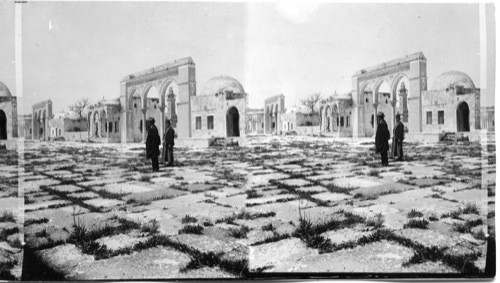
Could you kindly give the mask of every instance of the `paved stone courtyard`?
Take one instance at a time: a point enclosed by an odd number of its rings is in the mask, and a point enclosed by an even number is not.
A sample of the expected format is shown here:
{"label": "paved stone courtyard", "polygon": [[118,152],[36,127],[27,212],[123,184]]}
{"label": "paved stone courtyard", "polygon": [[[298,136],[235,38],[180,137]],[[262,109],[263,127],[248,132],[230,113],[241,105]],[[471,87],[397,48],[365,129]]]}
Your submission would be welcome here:
{"label": "paved stone courtyard", "polygon": [[[177,149],[175,153],[177,167],[161,167],[160,172],[150,173],[150,162],[143,159],[144,150],[141,144],[108,144],[57,142],[26,142],[19,162],[12,152],[1,156],[1,211],[11,211],[14,217],[0,217],[0,260],[2,272],[11,276],[27,280],[52,279],[228,278],[275,272],[404,272],[477,274],[484,271],[486,259],[486,235],[494,233],[495,144],[405,144],[406,161],[381,168],[371,139],[358,140],[304,137],[254,137],[243,147],[196,149]],[[22,235],[17,228],[24,218],[24,266],[22,270]],[[18,199],[24,199],[24,216],[17,207]],[[25,195],[17,196],[17,185]]]}

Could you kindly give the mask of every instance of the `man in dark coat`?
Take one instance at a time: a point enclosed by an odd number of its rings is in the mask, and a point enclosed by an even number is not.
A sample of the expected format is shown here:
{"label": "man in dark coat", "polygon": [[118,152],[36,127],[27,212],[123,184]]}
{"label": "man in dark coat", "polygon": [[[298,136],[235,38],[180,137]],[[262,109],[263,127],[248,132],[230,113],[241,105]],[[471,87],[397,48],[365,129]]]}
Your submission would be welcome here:
{"label": "man in dark coat", "polygon": [[384,119],[384,114],[383,112],[379,112],[377,116],[378,122],[378,123],[375,140],[376,153],[380,153],[381,154],[382,166],[388,166],[388,156],[387,151],[389,150],[389,146],[388,141],[390,138],[390,132],[389,132],[387,124]]}
{"label": "man in dark coat", "polygon": [[174,140],[175,132],[173,128],[172,129],[170,120],[166,120],[166,130],[163,137],[164,141],[163,148],[163,162],[166,162],[166,166],[173,166],[174,162],[173,153]]}
{"label": "man in dark coat", "polygon": [[404,125],[401,121],[400,117],[400,113],[396,114],[396,124],[393,131],[393,138],[392,149],[393,157],[398,161],[402,161],[403,159],[403,151],[404,129]]}
{"label": "man in dark coat", "polygon": [[154,125],[155,121],[151,116],[148,120],[148,127],[149,127],[147,135],[146,144],[146,158],[151,159],[153,171],[159,172],[159,168],[158,155],[160,154],[159,147],[161,143],[160,137],[158,133],[157,127]]}

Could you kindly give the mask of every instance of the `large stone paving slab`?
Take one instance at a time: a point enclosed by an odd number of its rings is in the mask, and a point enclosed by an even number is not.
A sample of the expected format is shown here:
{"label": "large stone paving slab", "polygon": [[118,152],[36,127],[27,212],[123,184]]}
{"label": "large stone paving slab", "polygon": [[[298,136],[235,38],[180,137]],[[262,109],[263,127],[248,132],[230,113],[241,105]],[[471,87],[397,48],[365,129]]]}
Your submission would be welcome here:
{"label": "large stone paving slab", "polygon": [[340,250],[336,252],[317,255],[313,257],[309,255],[298,261],[290,263],[284,262],[269,270],[273,272],[357,272],[378,273],[383,272],[387,273],[404,272],[403,263],[409,260],[413,255],[413,251],[410,249],[391,242],[383,241],[362,246],[358,246],[353,249]]}
{"label": "large stone paving slab", "polygon": [[181,273],[181,269],[187,265],[190,260],[189,256],[174,249],[163,247],[155,247],[150,249],[126,255],[118,256],[108,259],[100,260],[92,262],[87,262],[79,267],[68,279],[79,280],[110,280],[143,279],[159,279],[178,278]]}

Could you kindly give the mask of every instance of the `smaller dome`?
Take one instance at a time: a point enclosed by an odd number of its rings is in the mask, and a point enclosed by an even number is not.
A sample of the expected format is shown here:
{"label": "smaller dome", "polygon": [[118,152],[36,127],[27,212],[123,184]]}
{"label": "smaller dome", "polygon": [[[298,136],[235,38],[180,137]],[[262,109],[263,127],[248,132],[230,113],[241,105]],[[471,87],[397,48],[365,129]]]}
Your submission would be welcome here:
{"label": "smaller dome", "polygon": [[226,91],[232,91],[233,93],[244,94],[244,90],[241,84],[235,79],[231,77],[227,76],[218,76],[209,80],[204,86],[200,94],[202,96],[207,96],[214,95],[219,93],[223,93]]}
{"label": "smaller dome", "polygon": [[285,113],[288,114],[298,113],[305,114],[310,114],[312,112],[310,108],[303,105],[299,106],[296,106],[288,108]]}
{"label": "smaller dome", "polygon": [[54,119],[65,119],[76,120],[80,118],[78,114],[76,112],[72,111],[67,111],[69,112],[61,112],[54,115]]}
{"label": "smaller dome", "polygon": [[475,89],[475,86],[471,78],[466,74],[462,72],[456,71],[449,71],[444,73],[437,77],[433,85],[432,90],[446,90],[450,88],[455,88],[455,86],[460,86],[466,89]]}
{"label": "smaller dome", "polygon": [[7,87],[7,86],[0,82],[0,96],[12,97],[10,96],[12,96],[8,88]]}

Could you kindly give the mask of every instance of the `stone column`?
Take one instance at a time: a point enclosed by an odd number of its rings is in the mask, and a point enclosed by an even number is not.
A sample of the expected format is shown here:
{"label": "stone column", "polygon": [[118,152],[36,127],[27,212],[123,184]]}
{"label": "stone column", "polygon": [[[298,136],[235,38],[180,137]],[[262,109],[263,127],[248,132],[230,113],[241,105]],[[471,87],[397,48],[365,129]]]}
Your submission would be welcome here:
{"label": "stone column", "polygon": [[165,114],[164,112],[165,108],[164,106],[159,108],[161,112],[161,122],[159,124],[160,129],[159,130],[159,134],[161,139],[163,139],[163,135],[165,130]]}
{"label": "stone column", "polygon": [[390,103],[392,107],[392,111],[391,116],[392,114],[392,119],[391,126],[390,131],[392,134],[392,130],[391,129],[394,129],[395,125],[395,119],[396,111],[395,107],[396,101],[392,100]]}
{"label": "stone column", "polygon": [[147,109],[141,109],[142,111],[143,120],[142,118],[143,125],[143,129],[142,133],[143,137],[143,142],[145,142],[147,137],[146,132],[147,132],[146,129],[146,115]]}
{"label": "stone column", "polygon": [[378,105],[380,103],[373,103],[374,111],[375,111],[374,116],[374,126],[373,137],[375,137],[378,125],[378,121],[377,117],[378,113],[377,111]]}

